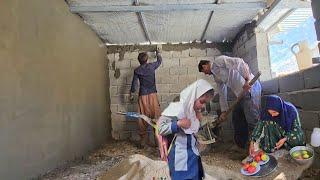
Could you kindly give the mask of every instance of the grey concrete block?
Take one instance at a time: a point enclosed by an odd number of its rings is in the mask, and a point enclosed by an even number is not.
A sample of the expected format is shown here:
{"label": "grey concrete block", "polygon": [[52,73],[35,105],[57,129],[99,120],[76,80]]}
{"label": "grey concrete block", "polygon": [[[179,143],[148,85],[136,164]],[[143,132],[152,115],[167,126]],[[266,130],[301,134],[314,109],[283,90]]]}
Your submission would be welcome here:
{"label": "grey concrete block", "polygon": [[110,62],[111,62],[115,60],[115,54],[113,53],[109,54],[107,54],[107,59],[108,61],[109,59],[109,64],[112,64]]}
{"label": "grey concrete block", "polygon": [[267,95],[268,94],[275,94],[279,93],[279,80],[280,79],[276,78],[271,80],[261,82],[262,88],[262,93]]}
{"label": "grey concrete block", "polygon": [[110,87],[109,91],[111,96],[117,95],[118,93],[118,87],[116,86],[110,86]]}
{"label": "grey concrete block", "polygon": [[175,93],[165,93],[167,94],[163,94],[159,95],[161,96],[161,102],[165,102],[168,103],[172,102],[175,98],[179,96],[179,94]]}
{"label": "grey concrete block", "polygon": [[206,51],[207,55],[206,56],[210,57],[214,57],[222,54],[221,53],[217,48],[207,48]]}
{"label": "grey concrete block", "polygon": [[171,58],[173,59],[169,59],[163,60],[162,65],[164,68],[177,67],[179,66],[179,58]]}
{"label": "grey concrete block", "polygon": [[175,58],[180,58],[182,54],[182,51],[172,51],[172,57]]}
{"label": "grey concrete block", "polygon": [[172,58],[172,51],[163,51],[162,50],[161,55],[163,59],[168,59]]}
{"label": "grey concrete block", "polygon": [[115,61],[115,67],[121,69],[129,69],[131,66],[130,60],[129,59],[125,59],[120,61]]}
{"label": "grey concrete block", "polygon": [[201,56],[205,57],[206,55],[206,49],[199,49],[193,48],[191,49],[190,50],[190,57],[201,57],[199,56],[203,57]]}
{"label": "grey concrete block", "polygon": [[169,93],[171,89],[169,84],[159,84],[158,86],[157,84],[157,89],[159,93]]}
{"label": "grey concrete block", "polygon": [[136,100],[131,103],[124,103],[118,104],[118,111],[125,112],[136,112],[138,111],[138,107],[137,100]]}
{"label": "grey concrete block", "polygon": [[188,86],[185,84],[178,84],[172,85],[174,84],[170,85],[170,91],[168,92],[173,93],[180,93],[181,91],[182,90]]}
{"label": "grey concrete block", "polygon": [[170,71],[170,68],[165,68],[161,67],[157,69],[156,72],[156,79],[157,77],[157,76],[162,75],[169,75]]}
{"label": "grey concrete block", "polygon": [[307,69],[303,71],[305,86],[306,89],[315,88],[320,87],[320,65],[318,65],[309,69]]}
{"label": "grey concrete block", "polygon": [[180,58],[180,66],[184,67],[187,66],[191,66],[195,68],[197,68],[198,62],[199,61],[195,58],[189,57],[187,58]]}
{"label": "grey concrete block", "polygon": [[297,106],[301,107],[303,111],[319,111],[320,103],[320,88],[316,88],[318,89],[310,89],[299,91],[283,93],[280,93],[279,96],[280,96],[287,101],[291,102],[292,103]]}
{"label": "grey concrete block", "polygon": [[139,52],[137,51],[133,52],[125,52],[124,57],[122,58],[127,59],[129,60],[130,59],[137,59]]}
{"label": "grey concrete block", "polygon": [[111,104],[110,107],[110,111],[113,113],[118,112],[118,105],[116,104]]}
{"label": "grey concrete block", "polygon": [[194,80],[195,82],[197,78],[196,75],[181,75],[183,76],[179,76],[179,84],[190,84],[194,82]]}
{"label": "grey concrete block", "polygon": [[173,76],[165,75],[161,75],[163,76],[159,76],[156,78],[160,79],[160,84],[177,84],[178,82],[178,75],[171,75]]}
{"label": "grey concrete block", "polygon": [[134,69],[140,66],[140,64],[138,60],[134,59],[130,60],[130,67]]}
{"label": "grey concrete block", "polygon": [[314,127],[319,127],[320,117],[320,111],[299,111],[299,114],[302,127],[304,129],[312,131]]}
{"label": "grey concrete block", "polygon": [[286,92],[302,90],[304,89],[304,84],[303,73],[299,72],[292,74],[282,77],[279,78],[279,88],[280,92]]}
{"label": "grey concrete block", "polygon": [[189,72],[188,71],[186,67],[173,67],[171,68],[170,69],[170,75],[185,75]]}
{"label": "grey concrete block", "polygon": [[190,49],[185,49],[187,50],[182,50],[181,52],[181,56],[179,57],[189,57],[190,55]]}

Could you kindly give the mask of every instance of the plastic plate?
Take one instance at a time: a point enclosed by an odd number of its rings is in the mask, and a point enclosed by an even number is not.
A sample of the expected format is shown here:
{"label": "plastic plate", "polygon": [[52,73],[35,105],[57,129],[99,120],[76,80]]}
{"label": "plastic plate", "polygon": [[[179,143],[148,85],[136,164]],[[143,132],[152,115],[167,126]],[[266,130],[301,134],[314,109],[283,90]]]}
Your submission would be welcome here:
{"label": "plastic plate", "polygon": [[258,162],[259,165],[263,165],[269,162],[270,158],[268,154],[267,156],[267,160],[266,161],[262,161],[262,160]]}
{"label": "plastic plate", "polygon": [[249,173],[242,168],[241,167],[240,173],[241,171],[241,174],[248,176],[254,175],[255,174],[259,172],[261,168],[259,164],[257,164],[256,169],[256,171],[252,173]]}

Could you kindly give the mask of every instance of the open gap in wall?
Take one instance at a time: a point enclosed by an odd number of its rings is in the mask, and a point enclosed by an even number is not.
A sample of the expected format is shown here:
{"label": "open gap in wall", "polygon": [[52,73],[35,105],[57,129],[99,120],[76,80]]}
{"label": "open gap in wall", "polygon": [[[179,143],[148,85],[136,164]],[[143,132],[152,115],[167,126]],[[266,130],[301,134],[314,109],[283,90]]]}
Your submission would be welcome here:
{"label": "open gap in wall", "polygon": [[270,29],[268,33],[269,41],[269,48],[272,76],[276,77],[299,71],[304,69],[309,68],[319,61],[319,51],[317,45],[318,44],[315,30],[314,25],[315,21],[313,17],[311,8],[299,8],[297,9],[293,9],[283,16],[280,20],[274,27]]}

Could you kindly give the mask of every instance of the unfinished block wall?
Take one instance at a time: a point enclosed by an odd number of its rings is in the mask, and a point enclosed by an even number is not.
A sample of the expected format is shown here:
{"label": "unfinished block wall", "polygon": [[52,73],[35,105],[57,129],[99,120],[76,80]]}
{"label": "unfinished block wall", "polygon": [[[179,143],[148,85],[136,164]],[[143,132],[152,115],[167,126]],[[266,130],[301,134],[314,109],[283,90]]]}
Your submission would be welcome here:
{"label": "unfinished block wall", "polygon": [[[154,46],[140,46],[126,50],[125,47],[113,51],[111,46],[108,50],[110,85],[110,89],[112,128],[112,136],[116,139],[126,139],[131,138],[135,140],[137,139],[137,125],[136,121],[127,121],[124,116],[118,115],[115,112],[122,111],[137,111],[137,91],[133,103],[130,102],[129,95],[134,69],[140,65],[137,59],[139,52],[148,51],[149,53],[149,63],[156,60],[154,51],[156,47]],[[214,80],[198,72],[198,62],[201,60],[213,60],[215,56],[222,54],[217,48],[208,46],[196,47],[183,47],[180,45],[165,46],[164,44],[162,54],[163,62],[160,67],[156,70],[156,81],[161,110],[163,110],[173,99],[179,95],[180,91],[199,78],[207,79],[212,84]]]}
{"label": "unfinished block wall", "polygon": [[260,78],[262,81],[271,79],[272,77],[271,70],[271,66],[269,58],[268,44],[268,40],[267,33],[259,33],[255,32],[255,24],[248,24],[241,30],[237,36],[234,41],[233,48],[233,54],[234,56],[243,58],[245,62],[249,65],[253,73],[254,74],[260,71],[262,74]]}

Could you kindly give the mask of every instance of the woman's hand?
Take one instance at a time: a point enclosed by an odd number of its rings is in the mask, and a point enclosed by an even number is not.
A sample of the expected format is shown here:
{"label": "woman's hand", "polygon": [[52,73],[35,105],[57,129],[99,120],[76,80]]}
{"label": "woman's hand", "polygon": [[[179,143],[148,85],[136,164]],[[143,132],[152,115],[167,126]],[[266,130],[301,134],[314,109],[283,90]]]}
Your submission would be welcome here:
{"label": "woman's hand", "polygon": [[184,119],[180,119],[177,123],[177,125],[181,128],[188,129],[191,125],[191,121],[185,118]]}
{"label": "woman's hand", "polygon": [[283,145],[287,139],[288,138],[283,138],[279,140],[276,144],[275,150],[276,149],[280,149]]}

